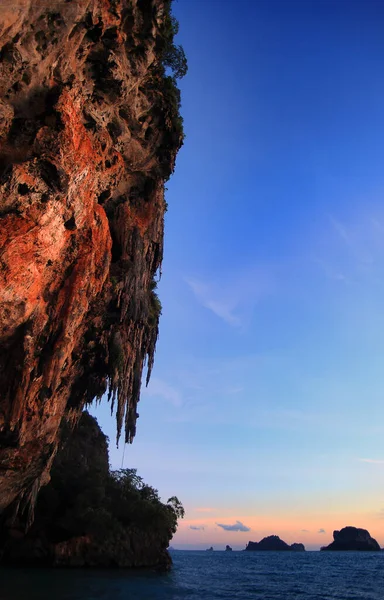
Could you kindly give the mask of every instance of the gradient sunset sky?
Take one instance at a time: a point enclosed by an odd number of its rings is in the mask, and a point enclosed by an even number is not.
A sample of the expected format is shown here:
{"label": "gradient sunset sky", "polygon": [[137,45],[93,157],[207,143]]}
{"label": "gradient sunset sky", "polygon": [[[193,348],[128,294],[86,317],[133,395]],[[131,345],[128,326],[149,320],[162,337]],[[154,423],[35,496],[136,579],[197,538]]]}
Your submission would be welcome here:
{"label": "gradient sunset sky", "polygon": [[[273,534],[313,549],[332,541],[332,531],[348,524],[366,528],[384,546],[384,35],[384,3],[380,0],[177,0],[172,8],[181,25],[178,39],[188,56],[189,74],[181,83],[186,142],[178,157],[176,172],[167,186],[165,257],[159,292],[164,307],[152,383],[142,393],[137,439],[125,450],[124,467],[136,467],[145,480],[158,489],[164,500],[175,493],[185,505],[186,516],[171,544],[176,548],[244,548],[246,543]],[[114,469],[122,466],[123,445],[115,449],[115,425],[106,402],[92,411],[111,440],[110,459]]]}

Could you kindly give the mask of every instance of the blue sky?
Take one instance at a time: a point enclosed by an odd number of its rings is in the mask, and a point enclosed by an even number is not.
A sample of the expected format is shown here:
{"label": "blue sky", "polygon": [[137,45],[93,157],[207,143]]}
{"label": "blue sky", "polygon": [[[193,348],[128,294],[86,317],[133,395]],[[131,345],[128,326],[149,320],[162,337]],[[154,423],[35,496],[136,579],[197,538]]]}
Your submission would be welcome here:
{"label": "blue sky", "polygon": [[[384,466],[384,205],[384,77],[383,3],[373,1],[177,0],[173,10],[180,23],[179,43],[183,45],[189,61],[189,73],[181,83],[186,142],[178,157],[175,175],[168,182],[165,257],[160,292],[163,310],[155,367],[150,387],[143,390],[137,439],[125,452],[124,465],[136,467],[145,479],[157,488],[164,499],[177,493],[188,513],[173,542],[174,547],[244,547],[246,542],[273,533],[315,548],[331,540],[332,530],[350,524],[367,528],[384,544],[384,499],[382,485]],[[94,411],[113,443],[114,427],[106,402]],[[120,468],[123,449],[111,447],[111,464]],[[224,530],[239,521],[248,531]]]}

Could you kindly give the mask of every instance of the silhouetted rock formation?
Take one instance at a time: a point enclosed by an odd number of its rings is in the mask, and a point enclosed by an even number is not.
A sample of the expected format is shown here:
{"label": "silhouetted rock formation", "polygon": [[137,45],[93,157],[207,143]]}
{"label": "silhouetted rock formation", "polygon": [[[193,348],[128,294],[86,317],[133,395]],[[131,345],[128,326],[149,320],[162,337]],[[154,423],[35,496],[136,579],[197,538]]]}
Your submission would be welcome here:
{"label": "silhouetted rock formation", "polygon": [[232,548],[228,545],[226,545],[225,551],[232,551]]}
{"label": "silhouetted rock formation", "polygon": [[380,547],[377,541],[373,538],[372,538],[367,530],[351,526],[347,526],[340,530],[334,530],[333,535],[334,541],[327,546],[321,548],[322,551],[380,551]]}
{"label": "silhouetted rock formation", "polygon": [[41,489],[36,504],[34,522],[26,535],[20,519],[16,518],[0,540],[0,552],[3,564],[9,565],[83,567],[153,567],[168,569],[172,562],[167,549],[173,534],[176,530],[177,516],[171,503],[165,504],[160,501],[156,490],[144,484],[134,471],[126,470],[109,473],[107,439],[100,429],[96,420],[84,412],[79,423],[72,433],[69,427],[65,426],[61,436],[65,442],[57,454],[52,466],[50,483]]}
{"label": "silhouetted rock formation", "polygon": [[305,547],[304,544],[300,543],[293,543],[290,547],[291,550],[294,551],[305,551]]}
{"label": "silhouetted rock formation", "polygon": [[295,543],[290,546],[285,542],[275,535],[271,535],[264,538],[259,542],[255,542],[249,541],[245,549],[247,551],[305,551],[305,548],[303,544]]}
{"label": "silhouetted rock formation", "polygon": [[213,547],[211,546],[210,548],[206,549],[206,551],[211,552],[213,551]]}

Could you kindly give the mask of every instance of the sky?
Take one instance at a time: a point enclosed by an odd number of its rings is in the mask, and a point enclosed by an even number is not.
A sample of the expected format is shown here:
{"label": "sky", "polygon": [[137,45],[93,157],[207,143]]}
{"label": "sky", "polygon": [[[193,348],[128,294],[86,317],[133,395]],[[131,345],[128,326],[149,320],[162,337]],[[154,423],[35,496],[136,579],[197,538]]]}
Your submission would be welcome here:
{"label": "sky", "polygon": [[331,542],[333,530],[349,525],[366,528],[384,547],[384,202],[384,38],[382,34],[384,3],[371,0],[176,0],[173,11],[181,24],[177,42],[183,45],[190,65],[187,76],[180,82],[186,141],[178,156],[175,174],[168,183],[164,264],[159,290],[163,308],[155,366],[149,387],[142,390],[137,436],[132,446],[115,447],[115,424],[106,401],[92,410],[111,440],[110,459],[113,468],[132,467],[166,499],[176,493],[187,511],[171,544],[176,548],[244,548],[247,542],[275,533],[288,542],[302,542],[311,550]]}

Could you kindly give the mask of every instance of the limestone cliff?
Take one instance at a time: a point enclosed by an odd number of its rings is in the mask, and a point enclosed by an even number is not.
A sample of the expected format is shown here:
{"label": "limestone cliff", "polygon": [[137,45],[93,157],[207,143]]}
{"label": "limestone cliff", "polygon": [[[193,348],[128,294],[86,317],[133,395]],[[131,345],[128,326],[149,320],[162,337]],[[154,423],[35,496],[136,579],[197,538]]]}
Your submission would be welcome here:
{"label": "limestone cliff", "polygon": [[57,0],[53,4],[39,0],[16,0],[2,5],[0,20],[0,491],[0,512],[10,506],[30,520],[29,510],[40,486],[47,481],[57,447],[61,420],[76,421],[84,405],[108,391],[111,402],[116,402],[118,433],[125,424],[125,440],[131,442],[135,434],[142,370],[147,359],[149,377],[153,362],[161,306],[154,290],[163,252],[164,182],[172,173],[176,154],[182,142],[177,91],[165,73],[163,57],[169,26],[169,0]]}

